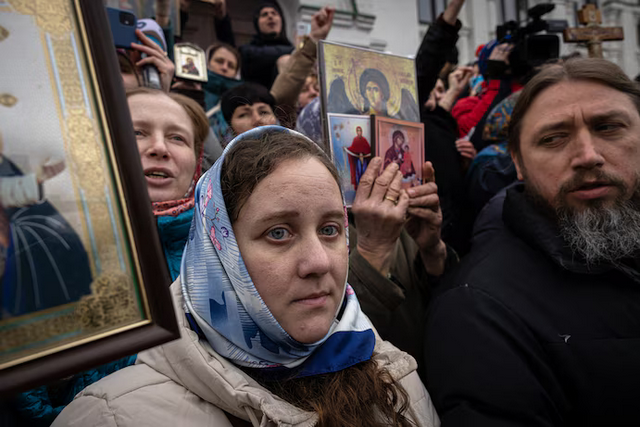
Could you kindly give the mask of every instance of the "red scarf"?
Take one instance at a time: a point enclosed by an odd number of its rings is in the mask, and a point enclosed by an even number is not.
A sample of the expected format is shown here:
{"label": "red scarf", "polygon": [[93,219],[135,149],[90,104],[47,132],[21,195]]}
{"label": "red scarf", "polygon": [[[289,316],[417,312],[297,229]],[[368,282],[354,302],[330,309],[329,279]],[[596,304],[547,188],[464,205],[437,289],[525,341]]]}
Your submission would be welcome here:
{"label": "red scarf", "polygon": [[202,162],[204,154],[204,142],[198,159],[193,178],[189,189],[185,197],[180,199],[156,202],[152,202],[152,207],[154,216],[176,216],[194,207],[194,198],[193,198],[195,187],[202,173]]}

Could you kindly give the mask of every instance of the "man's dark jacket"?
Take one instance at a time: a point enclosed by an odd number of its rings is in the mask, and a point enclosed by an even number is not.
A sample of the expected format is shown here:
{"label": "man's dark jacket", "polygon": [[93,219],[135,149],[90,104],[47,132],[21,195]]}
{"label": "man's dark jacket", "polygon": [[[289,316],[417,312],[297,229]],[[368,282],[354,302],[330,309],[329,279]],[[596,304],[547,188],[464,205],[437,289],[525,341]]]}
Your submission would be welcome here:
{"label": "man's dark jacket", "polygon": [[440,295],[432,303],[428,317],[424,363],[427,371],[427,386],[444,426],[603,426],[640,425],[640,279],[638,258],[615,265],[587,265],[566,247],[553,221],[534,208],[523,193],[523,185],[508,190],[503,213],[506,229],[484,246],[475,247]]}
{"label": "man's dark jacket", "polygon": [[249,44],[242,45],[239,50],[241,55],[241,75],[243,80],[260,84],[268,89],[270,89],[278,74],[277,69],[277,61],[282,55],[291,54],[294,49],[293,45],[284,42],[277,39],[269,39],[256,34]]}

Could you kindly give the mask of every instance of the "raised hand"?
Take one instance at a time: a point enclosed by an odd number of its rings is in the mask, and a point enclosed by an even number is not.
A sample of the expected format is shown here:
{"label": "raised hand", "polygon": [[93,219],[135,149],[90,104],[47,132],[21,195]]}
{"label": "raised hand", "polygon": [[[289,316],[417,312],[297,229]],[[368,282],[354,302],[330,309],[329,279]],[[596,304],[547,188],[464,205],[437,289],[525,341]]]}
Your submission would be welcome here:
{"label": "raised hand", "polygon": [[224,0],[201,0],[203,1],[212,4],[214,8],[214,15],[217,19],[221,19],[225,17],[227,13],[226,8],[226,1]]}
{"label": "raised hand", "polygon": [[316,44],[319,40],[323,40],[327,37],[332,25],[335,14],[335,8],[331,7],[325,6],[313,15],[311,22],[311,30],[309,36]]}
{"label": "raised hand", "polygon": [[50,179],[58,175],[65,169],[66,165],[64,160],[60,159],[55,160],[47,159],[40,165],[36,173],[36,177],[38,184],[42,184],[45,181]]}
{"label": "raised hand", "polygon": [[458,94],[467,86],[472,76],[473,72],[473,68],[466,66],[462,66],[457,68],[449,75],[448,80],[449,86],[449,90],[454,91]]}
{"label": "raised hand", "polygon": [[473,73],[473,68],[471,67],[462,66],[450,73],[448,78],[449,88],[438,104],[447,111],[450,111],[457,100],[460,94],[469,82]]}
{"label": "raised hand", "polygon": [[494,48],[491,53],[488,59],[491,60],[504,62],[509,65],[508,57],[511,52],[513,48],[513,45],[508,43],[502,43]]}

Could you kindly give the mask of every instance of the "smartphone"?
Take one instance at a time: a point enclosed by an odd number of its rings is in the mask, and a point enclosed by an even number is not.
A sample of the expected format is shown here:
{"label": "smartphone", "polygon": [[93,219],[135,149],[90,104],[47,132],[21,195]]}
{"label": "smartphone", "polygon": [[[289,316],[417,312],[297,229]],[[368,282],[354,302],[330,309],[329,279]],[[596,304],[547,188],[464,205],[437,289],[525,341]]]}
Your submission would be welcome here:
{"label": "smartphone", "polygon": [[[158,70],[154,65],[148,64],[143,66],[143,77],[144,83],[143,81],[144,86],[149,87],[155,89],[162,89],[160,77]],[[147,56],[143,52],[142,56],[143,58]]]}
{"label": "smartphone", "polygon": [[119,48],[131,48],[131,43],[137,42],[137,37],[135,33],[137,26],[137,19],[135,15],[128,11],[107,7],[107,14],[115,46]]}
{"label": "smartphone", "polygon": [[297,22],[296,25],[296,30],[294,39],[295,41],[295,46],[299,48],[301,48],[303,44],[304,35],[305,36],[309,34],[311,30],[311,26],[309,23],[303,22]]}

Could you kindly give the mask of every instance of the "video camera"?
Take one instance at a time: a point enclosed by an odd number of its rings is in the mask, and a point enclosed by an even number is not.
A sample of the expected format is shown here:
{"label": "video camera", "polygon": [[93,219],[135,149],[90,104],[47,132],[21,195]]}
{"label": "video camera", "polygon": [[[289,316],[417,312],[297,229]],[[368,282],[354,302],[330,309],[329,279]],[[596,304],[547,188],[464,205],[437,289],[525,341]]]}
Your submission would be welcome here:
{"label": "video camera", "polygon": [[[535,67],[539,66],[551,60],[559,58],[560,48],[560,38],[554,34],[561,33],[569,26],[567,20],[545,20],[541,18],[555,8],[555,4],[547,3],[534,6],[527,11],[529,22],[521,27],[517,21],[510,21],[497,27],[496,32],[499,43],[511,42],[514,46],[509,58],[513,75],[518,76],[524,76]],[[548,34],[537,34],[544,31]]]}

